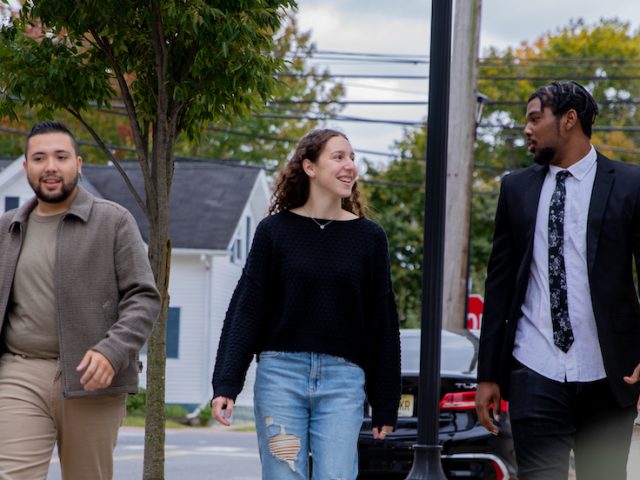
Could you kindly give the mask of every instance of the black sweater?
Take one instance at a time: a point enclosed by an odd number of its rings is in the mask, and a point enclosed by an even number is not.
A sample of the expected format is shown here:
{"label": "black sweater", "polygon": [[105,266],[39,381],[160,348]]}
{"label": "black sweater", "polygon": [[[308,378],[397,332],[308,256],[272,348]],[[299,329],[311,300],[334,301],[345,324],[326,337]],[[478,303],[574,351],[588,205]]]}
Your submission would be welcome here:
{"label": "black sweater", "polygon": [[264,351],[309,352],[328,354],[345,358],[361,366],[365,373],[367,398],[372,407],[373,426],[395,425],[400,395],[400,357],[398,317],[390,280],[389,259],[386,235],[380,226],[365,218],[346,221],[333,221],[322,230],[312,219],[286,211],[262,219],[257,228],[249,256],[228,308],[219,345],[213,378],[214,396],[223,396],[235,399],[242,389],[247,369],[254,354]]}

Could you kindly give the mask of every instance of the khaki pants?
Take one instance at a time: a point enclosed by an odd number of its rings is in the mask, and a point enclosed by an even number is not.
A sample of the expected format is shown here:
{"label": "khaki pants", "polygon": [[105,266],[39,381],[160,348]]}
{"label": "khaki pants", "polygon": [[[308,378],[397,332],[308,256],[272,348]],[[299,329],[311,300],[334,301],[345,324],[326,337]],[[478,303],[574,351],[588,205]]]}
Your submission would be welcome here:
{"label": "khaki pants", "polygon": [[54,446],[57,442],[63,480],[111,480],[113,475],[113,451],[116,445],[118,429],[125,414],[126,394],[108,395],[64,400],[61,395],[61,374],[57,360],[28,358],[6,353],[0,357],[0,480],[35,480],[46,479]]}

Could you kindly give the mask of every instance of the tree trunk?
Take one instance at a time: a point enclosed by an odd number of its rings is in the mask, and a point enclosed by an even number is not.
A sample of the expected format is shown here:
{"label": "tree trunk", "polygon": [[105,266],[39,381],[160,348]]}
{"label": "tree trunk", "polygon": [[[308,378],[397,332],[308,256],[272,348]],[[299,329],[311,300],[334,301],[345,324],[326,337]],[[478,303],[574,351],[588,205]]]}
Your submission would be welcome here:
{"label": "tree trunk", "polygon": [[[155,195],[148,192],[147,203],[150,214],[149,223],[149,258],[162,301],[161,313],[155,324],[148,342],[147,367],[147,390],[145,414],[145,440],[143,480],[164,480],[165,411],[166,329],[167,316],[170,300],[168,290],[171,260],[171,245],[169,235],[169,199],[165,185],[171,182],[159,178],[153,180],[156,187]],[[156,162],[167,162],[165,155],[157,155]]]}

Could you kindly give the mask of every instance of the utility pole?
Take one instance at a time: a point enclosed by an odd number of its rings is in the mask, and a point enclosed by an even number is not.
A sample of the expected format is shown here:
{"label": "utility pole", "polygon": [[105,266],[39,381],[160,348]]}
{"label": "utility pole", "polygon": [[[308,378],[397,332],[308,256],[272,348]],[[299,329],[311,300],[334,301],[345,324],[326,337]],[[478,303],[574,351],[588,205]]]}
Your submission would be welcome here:
{"label": "utility pole", "polygon": [[473,161],[477,115],[477,73],[481,12],[481,0],[455,0],[453,47],[451,67],[451,84],[450,95],[446,200],[444,285],[443,292],[443,329],[456,329],[465,328],[467,307],[469,250]]}
{"label": "utility pole", "polygon": [[421,350],[418,406],[417,443],[414,447],[414,462],[406,480],[446,480],[441,463],[441,447],[439,443],[439,414],[441,332],[442,326],[444,240],[447,158],[447,130],[449,106],[452,0],[432,0],[428,109],[425,192],[423,281],[422,286]]}

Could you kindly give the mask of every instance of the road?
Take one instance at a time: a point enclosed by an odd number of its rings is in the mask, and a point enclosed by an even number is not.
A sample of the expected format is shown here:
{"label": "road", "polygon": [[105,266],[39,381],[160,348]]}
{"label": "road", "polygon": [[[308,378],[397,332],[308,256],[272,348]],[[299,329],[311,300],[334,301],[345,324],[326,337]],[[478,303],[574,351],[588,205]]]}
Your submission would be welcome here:
{"label": "road", "polygon": [[[170,480],[207,480],[211,479],[238,480],[256,480],[260,478],[260,465],[255,434],[251,432],[222,431],[218,428],[185,428],[166,430],[165,463],[165,479]],[[138,480],[142,479],[144,434],[143,428],[124,427],[120,430],[118,442],[114,456],[114,480]],[[60,480],[61,478],[57,453],[55,453],[47,480]]]}
{"label": "road", "polygon": [[[255,432],[244,432],[224,431],[217,427],[203,428],[168,429],[166,433],[166,442],[165,479],[170,480],[211,480],[215,479],[234,480],[258,480],[260,476],[260,467],[255,436]],[[139,428],[123,427],[120,432],[114,458],[114,480],[138,480],[142,479],[144,431]],[[631,446],[628,467],[628,480],[640,479],[640,426],[636,426]],[[57,455],[55,453],[47,480],[61,480]]]}

